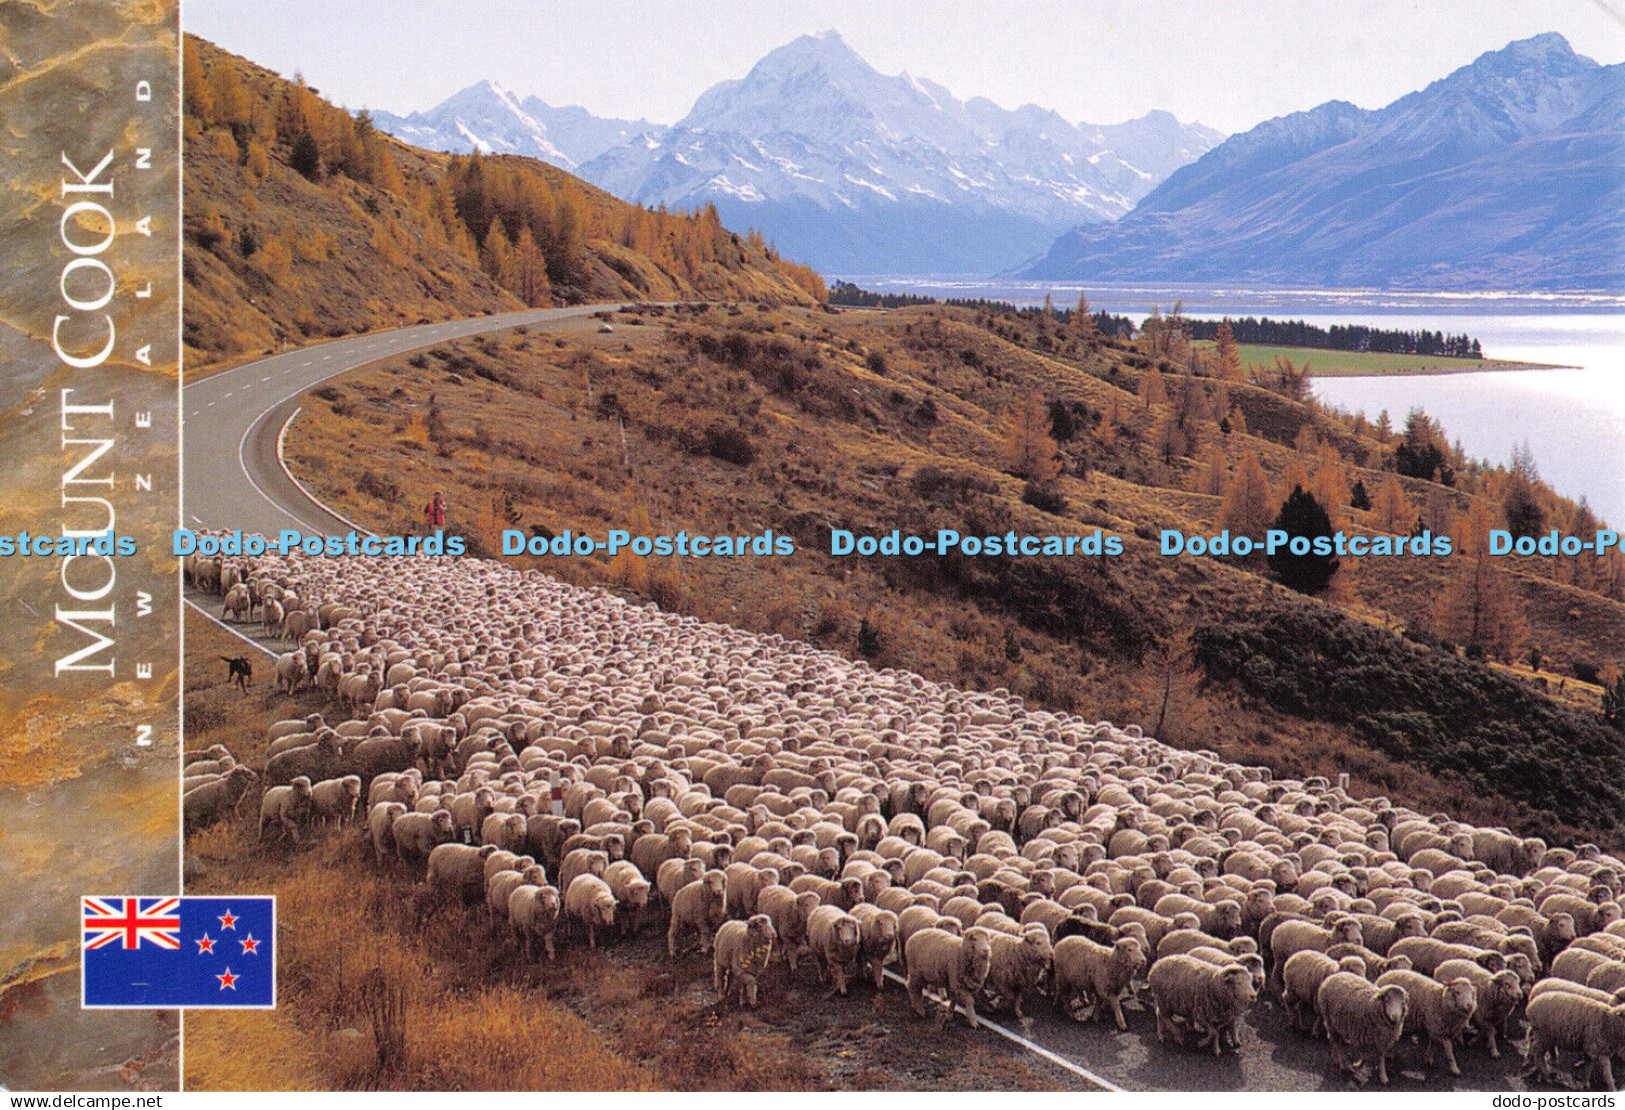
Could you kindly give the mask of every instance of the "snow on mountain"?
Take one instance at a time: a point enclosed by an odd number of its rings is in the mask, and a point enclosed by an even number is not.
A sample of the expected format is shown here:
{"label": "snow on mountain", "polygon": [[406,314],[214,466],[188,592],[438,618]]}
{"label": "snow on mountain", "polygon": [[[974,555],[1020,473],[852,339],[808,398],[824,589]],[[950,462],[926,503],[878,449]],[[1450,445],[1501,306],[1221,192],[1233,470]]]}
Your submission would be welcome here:
{"label": "snow on mountain", "polygon": [[835,272],[986,272],[1042,248],[1058,230],[1079,222],[1117,219],[1171,170],[1210,148],[1221,135],[1161,113],[1111,127],[1075,125],[1033,104],[1008,111],[980,97],[963,103],[937,83],[907,75],[882,76],[851,50],[834,30],[798,38],[763,57],[744,78],[718,83],[700,96],[687,116],[657,140],[615,147],[579,168],[583,177],[627,200],[685,208],[715,202],[726,223],[759,228],[788,255]]}
{"label": "snow on mountain", "polygon": [[1224,142],[1170,176],[1111,228],[1081,226],[1058,238],[1045,255],[1014,274],[1035,279],[1249,281],[1269,283],[1427,287],[1608,288],[1625,286],[1625,144],[1625,65],[1605,66],[1575,54],[1561,35],[1545,34],[1507,45],[1376,111],[1336,102],[1266,122]]}
{"label": "snow on mountain", "polygon": [[373,121],[378,128],[409,143],[431,149],[459,153],[516,154],[535,157],[570,170],[608,149],[630,141],[646,133],[658,134],[662,129],[644,120],[631,121],[598,117],[577,106],[554,107],[533,96],[522,99],[495,82],[486,80],[464,89],[433,108],[403,117],[384,112],[374,112]]}

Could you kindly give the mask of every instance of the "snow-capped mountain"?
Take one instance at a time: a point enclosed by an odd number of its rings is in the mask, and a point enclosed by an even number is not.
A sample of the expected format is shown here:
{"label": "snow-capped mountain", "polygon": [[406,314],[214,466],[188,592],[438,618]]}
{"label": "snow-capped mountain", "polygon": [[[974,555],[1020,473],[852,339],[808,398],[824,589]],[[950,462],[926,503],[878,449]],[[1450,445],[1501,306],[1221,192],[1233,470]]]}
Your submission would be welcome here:
{"label": "snow-capped mountain", "polygon": [[535,157],[570,170],[639,134],[660,133],[663,129],[645,120],[633,121],[598,117],[577,106],[554,107],[533,96],[522,99],[495,82],[486,80],[464,89],[432,109],[403,117],[380,111],[373,114],[373,123],[380,129],[409,143],[429,149],[459,153],[516,154]]}
{"label": "snow-capped mountain", "polygon": [[1370,112],[1339,101],[1273,120],[1228,140],[1172,175],[1112,227],[1081,226],[1058,239],[1045,256],[1015,273],[1033,279],[1235,281],[1354,286],[1562,288],[1625,287],[1625,65],[1604,66],[1574,53],[1562,35],[1543,34],[1488,53],[1425,88]]}
{"label": "snow-capped mountain", "polygon": [[759,228],[787,255],[832,272],[986,272],[1042,248],[1066,225],[1119,218],[1173,169],[1201,155],[1222,136],[1160,112],[1116,126],[1075,125],[1036,105],[1007,110],[981,98],[962,103],[940,85],[908,75],[882,76],[830,31],[799,38],[767,55],[742,79],[722,82],[703,93],[685,118],[665,133],[649,132],[580,166],[582,177],[627,200],[685,208],[714,202],[726,224]]}

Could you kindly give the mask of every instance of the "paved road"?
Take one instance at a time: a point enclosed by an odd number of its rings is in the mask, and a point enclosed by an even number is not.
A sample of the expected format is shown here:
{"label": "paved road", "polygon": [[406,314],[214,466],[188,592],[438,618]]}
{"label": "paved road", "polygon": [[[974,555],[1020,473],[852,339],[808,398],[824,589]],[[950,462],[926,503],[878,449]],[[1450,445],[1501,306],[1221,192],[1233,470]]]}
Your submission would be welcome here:
{"label": "paved road", "polygon": [[[544,325],[602,310],[597,307],[535,310],[410,328],[290,351],[212,376],[184,389],[184,520],[187,527],[235,528],[272,534],[285,527],[341,534],[350,527],[315,503],[288,479],[277,458],[277,439],[308,388],[371,361],[453,339],[520,325]],[[1206,1054],[1157,1045],[1152,1014],[1127,1006],[1128,1033],[1120,1033],[1111,1025],[1073,1023],[1039,1001],[1029,1005],[1030,1019],[1024,1026],[999,1016],[1022,1036],[1116,1086],[1132,1090],[1351,1090],[1329,1047],[1287,1029],[1280,1007],[1267,1002],[1252,1008],[1240,1028],[1241,1052],[1216,1059]],[[1394,1090],[1523,1090],[1515,1047],[1494,1062],[1478,1045],[1458,1051],[1463,1078],[1423,1075],[1420,1047],[1407,1050],[1390,1072]],[[188,590],[188,600],[212,618],[220,613],[219,598],[203,598]],[[1054,1068],[1057,1078],[1086,1089],[1091,1084],[1076,1073]],[[899,991],[897,1005],[907,1008],[906,997]]]}
{"label": "paved road", "polygon": [[190,528],[227,528],[273,535],[284,528],[343,534],[349,526],[316,504],[288,479],[277,458],[277,440],[307,390],[324,380],[379,359],[471,335],[523,325],[542,325],[603,310],[604,306],[530,310],[420,326],[343,339],[289,351],[210,376],[183,387],[183,526]]}

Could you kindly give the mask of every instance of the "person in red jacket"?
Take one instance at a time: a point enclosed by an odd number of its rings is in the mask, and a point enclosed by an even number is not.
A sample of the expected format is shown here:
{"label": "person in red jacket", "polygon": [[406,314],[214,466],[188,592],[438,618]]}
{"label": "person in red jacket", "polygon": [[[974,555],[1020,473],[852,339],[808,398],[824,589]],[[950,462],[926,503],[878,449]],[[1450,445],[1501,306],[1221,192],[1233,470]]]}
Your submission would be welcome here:
{"label": "person in red jacket", "polygon": [[434,494],[432,499],[425,507],[425,514],[429,531],[434,531],[443,529],[445,525],[444,502],[442,492],[437,490]]}

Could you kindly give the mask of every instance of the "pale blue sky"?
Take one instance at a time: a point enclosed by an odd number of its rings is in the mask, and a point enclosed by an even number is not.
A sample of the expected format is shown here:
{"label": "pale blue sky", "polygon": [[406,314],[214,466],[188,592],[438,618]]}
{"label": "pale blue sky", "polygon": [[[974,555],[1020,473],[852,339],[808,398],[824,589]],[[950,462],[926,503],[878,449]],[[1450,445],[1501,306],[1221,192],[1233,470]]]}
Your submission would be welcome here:
{"label": "pale blue sky", "polygon": [[835,28],[855,51],[883,73],[907,72],[939,82],[963,99],[980,94],[1008,108],[1028,102],[1055,109],[1072,122],[1114,123],[1159,107],[1230,133],[1334,98],[1376,108],[1518,38],[1548,31],[1563,33],[1577,52],[1608,64],[1625,61],[1625,3],[1620,0],[1009,0],[993,3],[850,0],[624,0],[410,0],[394,3],[323,0],[182,0],[185,28],[288,77],[299,71],[326,96],[346,105],[404,112],[428,107],[483,77],[554,104],[581,104],[597,114],[675,122],[706,87],[742,75],[764,54],[800,34]]}

